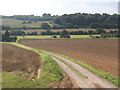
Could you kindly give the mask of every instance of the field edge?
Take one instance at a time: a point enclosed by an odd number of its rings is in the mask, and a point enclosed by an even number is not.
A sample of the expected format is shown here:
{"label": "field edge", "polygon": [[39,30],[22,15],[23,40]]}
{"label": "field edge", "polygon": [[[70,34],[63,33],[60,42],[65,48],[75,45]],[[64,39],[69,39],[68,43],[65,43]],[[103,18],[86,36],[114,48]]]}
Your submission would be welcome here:
{"label": "field edge", "polygon": [[[17,78],[18,80],[19,81],[23,79],[23,81],[24,81],[26,82],[22,84],[28,83],[30,85],[26,85],[30,87],[28,88],[49,88],[47,87],[51,88],[54,83],[56,83],[60,82],[64,75],[63,76],[63,71],[61,69],[57,64],[49,55],[45,54],[44,54],[40,51],[36,49],[22,45],[21,45],[17,43],[8,42],[4,42],[2,43],[9,44],[10,44],[18,47],[23,49],[33,51],[37,53],[42,57],[41,64],[41,69],[42,67],[40,77],[34,82],[31,83],[30,81],[26,81],[26,80],[20,77],[19,79]],[[4,72],[2,73],[7,75],[6,76],[8,75],[9,77],[9,73]],[[11,75],[12,78],[15,78],[16,78],[16,77],[15,75]],[[22,86],[21,85],[21,89],[23,87],[26,88],[24,85]],[[41,85],[39,86],[34,86],[36,85]],[[51,72],[52,69],[54,72]],[[16,80],[16,79],[15,80],[15,82],[18,82]],[[14,82],[15,86],[16,84]],[[5,88],[7,87],[2,87]],[[14,87],[17,88],[19,87]],[[46,66],[47,64],[47,68]]]}

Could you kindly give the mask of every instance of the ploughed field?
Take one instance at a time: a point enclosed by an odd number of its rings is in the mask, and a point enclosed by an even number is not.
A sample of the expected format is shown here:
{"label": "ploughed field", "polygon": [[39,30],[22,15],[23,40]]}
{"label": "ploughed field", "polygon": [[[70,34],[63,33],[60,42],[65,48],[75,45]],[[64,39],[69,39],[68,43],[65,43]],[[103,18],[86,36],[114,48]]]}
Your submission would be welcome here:
{"label": "ploughed field", "polygon": [[50,51],[56,53],[62,54],[73,58],[79,60],[92,66],[97,69],[101,70],[110,74],[116,77],[118,77],[118,40],[112,39],[70,39],[52,40],[48,39],[50,40],[35,40],[23,39],[25,40],[20,40],[20,43],[34,48]]}
{"label": "ploughed field", "polygon": [[6,44],[2,44],[2,70],[6,72],[10,72],[15,74],[19,76],[22,76],[29,79],[33,79],[36,78],[39,72],[37,71],[39,71],[41,66],[40,61],[40,57],[37,53],[30,51],[22,49],[12,45]]}

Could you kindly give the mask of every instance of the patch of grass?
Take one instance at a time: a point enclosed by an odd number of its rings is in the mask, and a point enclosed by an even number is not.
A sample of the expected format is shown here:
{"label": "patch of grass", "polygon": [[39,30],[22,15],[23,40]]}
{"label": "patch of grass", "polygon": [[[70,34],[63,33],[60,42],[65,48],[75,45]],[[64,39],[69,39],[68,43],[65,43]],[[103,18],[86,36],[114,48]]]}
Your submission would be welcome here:
{"label": "patch of grass", "polygon": [[[70,34],[71,38],[60,38],[60,35],[55,35],[58,37],[56,38],[50,38],[54,35],[37,35],[33,36],[23,36],[25,37],[21,36],[17,36],[18,40],[23,39],[91,39],[93,38],[88,35],[71,35]],[[94,36],[101,36],[99,35],[91,35]]]}
{"label": "patch of grass", "polygon": [[53,35],[37,35],[39,36],[36,35],[34,36],[23,36],[25,37],[21,36],[17,36],[18,39],[52,39],[51,36]]}
{"label": "patch of grass", "polygon": [[22,77],[18,77],[12,74],[6,73],[8,72],[3,72],[3,88],[18,88],[16,87],[23,88],[48,88],[52,87],[53,84],[59,82],[60,82],[60,81],[63,77],[63,72],[56,62],[48,55],[46,54],[44,54],[39,50],[29,47],[16,43],[7,43],[6,41],[6,44],[11,44],[24,49],[33,51],[39,54],[42,58],[41,64],[42,63],[41,67],[40,78],[36,79],[36,81],[35,82],[29,81],[25,79]]}
{"label": "patch of grass", "polygon": [[[15,42],[17,42],[22,39],[103,39],[101,38],[93,38],[88,35],[71,35],[70,34],[71,38],[60,38],[60,35],[55,35],[58,37],[56,38],[50,38],[54,35],[37,35],[35,36],[23,36],[25,37],[21,36],[17,36],[17,41]],[[108,39],[120,39],[120,38],[105,38]],[[99,35],[91,35],[94,36],[101,36]]]}
{"label": "patch of grass", "polygon": [[5,26],[9,26],[13,28],[22,28],[23,26],[30,27],[28,28],[33,27],[37,27],[35,28],[41,27],[39,26],[43,23],[49,23],[51,21],[37,21],[37,23],[36,23],[33,21],[30,22],[32,23],[22,24],[22,23],[24,20],[10,19],[0,19],[1,20],[3,25]]}
{"label": "patch of grass", "polygon": [[7,72],[2,72],[2,80],[3,78],[2,83],[2,88],[29,88],[33,83],[30,81],[29,81],[26,79],[19,77],[16,76]]}
{"label": "patch of grass", "polygon": [[61,71],[61,70],[57,64],[49,55],[45,54],[41,54],[42,58],[43,58],[42,63],[42,72],[40,77],[36,82],[40,84],[36,87],[39,88],[39,87],[42,88],[47,88],[52,86],[52,84],[56,83],[54,82],[59,82],[60,80],[63,76],[62,72]]}
{"label": "patch of grass", "polygon": [[[71,38],[78,39],[92,39],[92,37],[90,37],[90,35],[71,35]],[[93,36],[101,36],[99,35],[91,35]]]}

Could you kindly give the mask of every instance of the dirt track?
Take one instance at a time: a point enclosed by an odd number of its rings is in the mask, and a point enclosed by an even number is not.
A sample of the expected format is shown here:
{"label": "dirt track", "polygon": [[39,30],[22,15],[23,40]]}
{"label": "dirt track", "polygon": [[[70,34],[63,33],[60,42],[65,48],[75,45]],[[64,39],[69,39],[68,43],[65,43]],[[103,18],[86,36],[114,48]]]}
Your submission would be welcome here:
{"label": "dirt track", "polygon": [[41,49],[57,53],[65,55],[76,59],[86,63],[96,68],[111,74],[112,75],[116,76],[117,78],[118,74],[118,40],[99,39],[76,39],[72,40],[21,40],[20,43],[25,45],[39,49]]}
{"label": "dirt track", "polygon": [[[61,67],[68,75],[74,83],[73,83],[76,88],[117,88],[117,87],[113,85],[113,84],[102,78],[101,78],[87,70],[87,69],[84,68],[79,65],[78,65],[71,61],[70,60],[58,55],[52,54],[54,53],[45,52],[43,52],[48,54],[55,57],[52,57]],[[64,62],[67,63],[67,64],[62,63]],[[63,62],[59,61],[62,60]],[[76,70],[78,71],[75,71]]]}
{"label": "dirt track", "polygon": [[29,79],[33,79],[37,77],[38,73],[38,70],[39,72],[41,66],[40,61],[40,56],[34,52],[22,49],[12,45],[2,44],[2,67],[3,71],[10,72],[11,72],[19,76],[23,76]]}

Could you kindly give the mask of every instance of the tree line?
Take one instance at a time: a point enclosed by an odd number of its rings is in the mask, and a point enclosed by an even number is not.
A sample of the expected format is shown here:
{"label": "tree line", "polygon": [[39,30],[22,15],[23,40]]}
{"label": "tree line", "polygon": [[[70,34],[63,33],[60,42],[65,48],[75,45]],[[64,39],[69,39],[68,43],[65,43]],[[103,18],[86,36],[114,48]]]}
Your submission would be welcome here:
{"label": "tree line", "polygon": [[5,31],[4,35],[3,33],[2,36],[2,42],[15,42],[17,40],[17,36],[10,36],[10,35],[9,31]]}
{"label": "tree line", "polygon": [[55,15],[51,16],[51,14],[47,13],[49,14],[45,13],[41,16],[29,15],[20,15],[6,16],[2,16],[3,20],[5,18],[16,19],[20,20],[33,21],[52,21],[56,16]]}
{"label": "tree line", "polygon": [[[70,35],[90,35],[90,37],[95,38],[100,38],[115,37],[120,37],[120,30],[116,31],[111,31],[107,32],[104,30],[100,28],[97,28],[96,31],[91,30],[85,31],[68,31],[64,30],[55,32],[49,30],[43,31],[42,32],[38,34],[36,31],[32,32],[25,33],[25,32],[20,30],[14,31],[15,30],[11,31],[6,30],[8,31],[4,31],[6,32],[2,34],[2,41],[5,42],[15,42],[17,40],[17,36],[21,36],[34,35],[51,35],[54,37],[52,38],[57,38],[56,34],[57,35],[60,35],[60,38],[70,38]],[[98,36],[93,36],[91,35],[95,35],[98,34],[100,35],[100,37]]]}
{"label": "tree line", "polygon": [[112,29],[114,28],[118,28],[118,15],[116,14],[111,15],[109,14],[104,13],[102,14],[97,13],[95,14],[78,13],[74,13],[76,14],[65,14],[56,18],[54,21],[56,24],[66,26],[68,28],[105,28],[107,29],[112,28]]}
{"label": "tree line", "polygon": [[[42,16],[26,15],[21,15],[7,16],[3,16],[3,20],[5,18],[9,18],[21,20],[32,21],[50,21],[54,23],[53,27],[52,25],[51,27],[48,23],[48,26],[46,23],[42,26],[47,25],[45,28],[46,29],[72,29],[77,28],[75,29],[84,28],[95,28],[93,29],[98,28],[112,29],[116,29],[120,26],[118,26],[119,17],[118,19],[118,14],[114,14],[112,15],[105,13],[101,14],[97,13],[93,14],[82,13],[68,14],[60,15],[62,16],[55,15],[51,16],[53,15],[49,14],[44,13]],[[44,26],[43,28],[41,27],[38,28],[44,29]]]}
{"label": "tree line", "polygon": [[106,33],[109,34],[117,34],[120,30],[116,30],[112,31],[114,30],[106,31],[101,28],[97,28],[96,30],[90,30],[86,31],[82,30],[76,31],[68,31],[64,29],[65,30],[59,31],[52,31],[50,30],[42,31],[39,33],[35,31],[33,32],[29,32],[25,33],[27,32],[20,30],[13,30],[9,31],[9,35],[12,36],[19,36],[32,35],[60,35],[62,31],[66,31],[64,33],[68,32],[70,35],[94,35]]}

